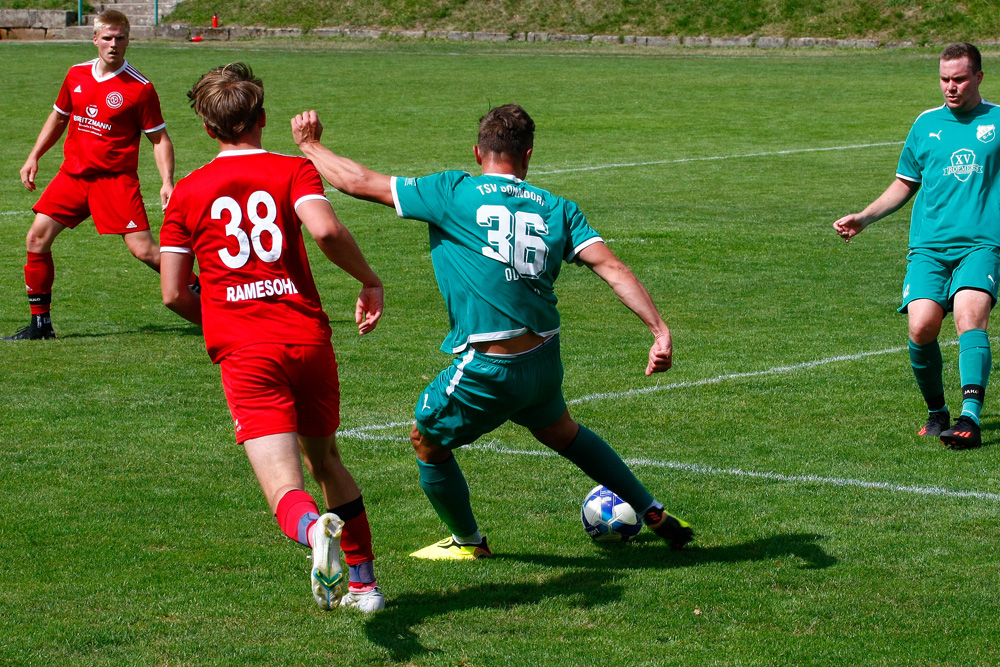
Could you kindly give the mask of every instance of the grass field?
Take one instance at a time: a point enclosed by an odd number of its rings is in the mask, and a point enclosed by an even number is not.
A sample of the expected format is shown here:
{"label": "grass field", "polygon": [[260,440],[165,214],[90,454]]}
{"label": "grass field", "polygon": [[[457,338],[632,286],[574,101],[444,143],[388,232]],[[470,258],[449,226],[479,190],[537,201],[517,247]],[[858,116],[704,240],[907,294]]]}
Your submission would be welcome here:
{"label": "grass field", "polygon": [[[0,346],[4,397],[0,406],[0,664],[121,665],[995,665],[1000,663],[998,402],[988,394],[982,450],[955,453],[915,434],[924,409],[907,365],[904,318],[895,313],[904,266],[908,208],[846,245],[831,230],[831,221],[870,202],[890,182],[909,122],[939,101],[933,52],[819,53],[801,56],[547,48],[443,44],[332,45],[330,50],[283,44],[171,46],[136,44],[128,59],[157,84],[182,175],[213,157],[215,148],[188,107],[185,92],[208,67],[239,59],[252,63],[267,85],[265,147],[294,153],[287,119],[304,108],[319,109],[328,145],[381,171],[412,176],[447,168],[472,169],[476,121],[491,104],[520,101],[539,124],[530,182],[579,201],[590,220],[647,285],[673,330],[677,366],[656,379],[642,375],[650,336],[594,275],[568,266],[560,282],[566,393],[575,416],[610,441],[670,510],[693,523],[698,540],[679,554],[645,533],[632,544],[600,549],[585,536],[578,511],[591,482],[517,429],[505,427],[460,454],[480,523],[497,555],[489,561],[455,565],[412,560],[406,554],[445,534],[419,487],[407,431],[417,393],[449,360],[436,349],[448,326],[431,271],[425,229],[385,208],[329,194],[387,287],[387,312],[375,334],[358,338],[351,313],[357,286],[313,252],[314,271],[333,323],[343,391],[342,450],[365,492],[388,609],[376,615],[319,611],[309,596],[306,551],[280,535],[234,436],[215,367],[209,363],[199,331],[161,307],[157,277],[129,256],[119,239],[98,237],[89,222],[55,243],[54,342]],[[16,177],[70,64],[93,57],[90,44],[1,44],[0,107],[5,139],[0,154],[0,331],[11,332],[28,321],[21,266],[33,202]],[[944,347],[949,402],[959,403],[956,345]],[[140,164],[147,202],[156,201],[155,167],[147,144]],[[997,100],[996,55],[989,53],[983,95]],[[55,173],[58,148],[42,160],[42,184]]]}

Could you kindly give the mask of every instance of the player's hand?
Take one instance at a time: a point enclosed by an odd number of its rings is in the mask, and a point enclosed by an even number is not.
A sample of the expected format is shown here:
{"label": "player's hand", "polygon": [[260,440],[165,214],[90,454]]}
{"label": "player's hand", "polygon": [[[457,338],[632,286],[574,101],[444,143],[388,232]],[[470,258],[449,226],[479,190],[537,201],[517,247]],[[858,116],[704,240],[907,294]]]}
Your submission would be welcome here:
{"label": "player's hand", "polygon": [[383,313],[384,303],[384,295],[383,286],[363,287],[357,300],[355,318],[359,328],[359,334],[364,335],[374,330]]}
{"label": "player's hand", "polygon": [[841,236],[846,242],[850,242],[850,240],[864,229],[867,225],[860,220],[859,214],[850,214],[839,219],[832,224],[837,234]]}
{"label": "player's hand", "polygon": [[165,210],[169,202],[170,197],[174,188],[174,183],[164,183],[161,188],[160,191],[161,206],[163,210]]}
{"label": "player's hand", "polygon": [[663,372],[670,369],[672,365],[672,341],[669,329],[665,332],[657,335],[649,351],[649,358],[647,367],[645,372],[647,376],[657,372]]}
{"label": "player's hand", "polygon": [[35,179],[38,169],[38,161],[32,158],[29,158],[20,170],[20,177],[22,184],[30,191],[36,190]]}
{"label": "player's hand", "polygon": [[291,123],[293,138],[296,144],[300,146],[304,143],[310,143],[319,142],[322,134],[323,128],[321,123],[315,110],[309,110],[301,113],[292,118]]}

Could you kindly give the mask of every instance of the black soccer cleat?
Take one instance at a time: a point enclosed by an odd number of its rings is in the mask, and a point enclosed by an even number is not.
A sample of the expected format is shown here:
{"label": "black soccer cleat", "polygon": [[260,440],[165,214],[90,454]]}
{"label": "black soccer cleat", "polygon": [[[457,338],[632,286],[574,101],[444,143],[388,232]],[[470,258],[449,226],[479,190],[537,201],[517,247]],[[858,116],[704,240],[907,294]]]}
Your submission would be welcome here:
{"label": "black soccer cleat", "polygon": [[678,550],[694,539],[694,533],[690,524],[667,513],[664,508],[654,506],[646,511],[642,518],[644,523],[660,537],[668,542],[672,550]]}
{"label": "black soccer cleat", "polygon": [[918,436],[924,436],[937,437],[950,427],[950,414],[946,411],[938,411],[934,412],[930,412],[926,423],[918,432]]}
{"label": "black soccer cleat", "polygon": [[7,341],[34,340],[52,339],[57,338],[52,327],[50,314],[46,314],[40,315],[32,315],[30,324],[12,335],[0,338],[0,340]]}
{"label": "black soccer cleat", "polygon": [[980,426],[972,419],[964,415],[960,415],[956,421],[953,427],[941,433],[940,438],[943,444],[953,449],[970,449],[980,447],[982,443]]}

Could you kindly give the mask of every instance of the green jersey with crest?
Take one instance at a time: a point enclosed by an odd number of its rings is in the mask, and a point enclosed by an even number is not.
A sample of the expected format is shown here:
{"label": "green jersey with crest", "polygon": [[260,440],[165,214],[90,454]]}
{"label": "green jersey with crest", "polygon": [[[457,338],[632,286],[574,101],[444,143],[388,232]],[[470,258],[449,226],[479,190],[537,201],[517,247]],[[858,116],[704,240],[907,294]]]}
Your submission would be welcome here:
{"label": "green jersey with crest", "polygon": [[510,175],[488,174],[476,177],[462,171],[449,171],[417,178],[392,177],[391,184],[397,215],[429,223],[431,256],[438,285],[448,310],[450,331],[441,348],[444,352],[459,353],[471,343],[508,339],[530,331],[544,336],[558,332],[560,323],[554,286],[563,261],[572,262],[583,248],[602,240],[574,202],[561,198]]}
{"label": "green jersey with crest", "polygon": [[909,247],[935,249],[985,245],[1000,246],[1000,184],[997,179],[1000,168],[1000,141],[997,137],[997,128],[1000,124],[1000,107],[984,101],[968,113],[956,113],[944,105],[924,112],[913,123],[898,162],[897,178],[921,184],[912,208]]}

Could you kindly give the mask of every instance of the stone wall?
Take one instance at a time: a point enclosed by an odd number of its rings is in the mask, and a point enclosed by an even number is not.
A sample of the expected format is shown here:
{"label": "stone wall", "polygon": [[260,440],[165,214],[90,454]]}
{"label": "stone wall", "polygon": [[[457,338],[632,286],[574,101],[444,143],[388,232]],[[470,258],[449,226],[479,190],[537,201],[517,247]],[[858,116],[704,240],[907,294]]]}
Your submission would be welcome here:
{"label": "stone wall", "polygon": [[0,14],[0,39],[36,40],[45,39],[61,39],[66,38],[65,28],[70,25],[75,25],[77,18],[76,12],[70,11],[52,10],[16,9],[1,9]]}
{"label": "stone wall", "polygon": [[[257,26],[225,26],[217,28],[161,23],[156,26],[132,25],[131,38],[136,40],[159,39],[186,41],[228,41],[265,38],[292,38],[307,35],[320,38],[375,39],[430,39],[508,42],[512,41],[593,43],[659,47],[763,48],[814,48],[821,47],[873,49],[915,47],[915,43],[908,41],[882,41],[875,39],[838,39],[818,37],[794,37],[790,38],[770,36],[717,37],[706,36],[692,37],[621,35],[566,34],[537,32],[514,32],[394,30],[348,28],[319,28],[306,32],[298,28],[272,28]],[[53,39],[92,40],[93,30],[90,25],[76,26],[76,12],[52,10],[0,9],[0,39],[27,40]],[[996,46],[998,43],[984,43],[983,46]]]}

